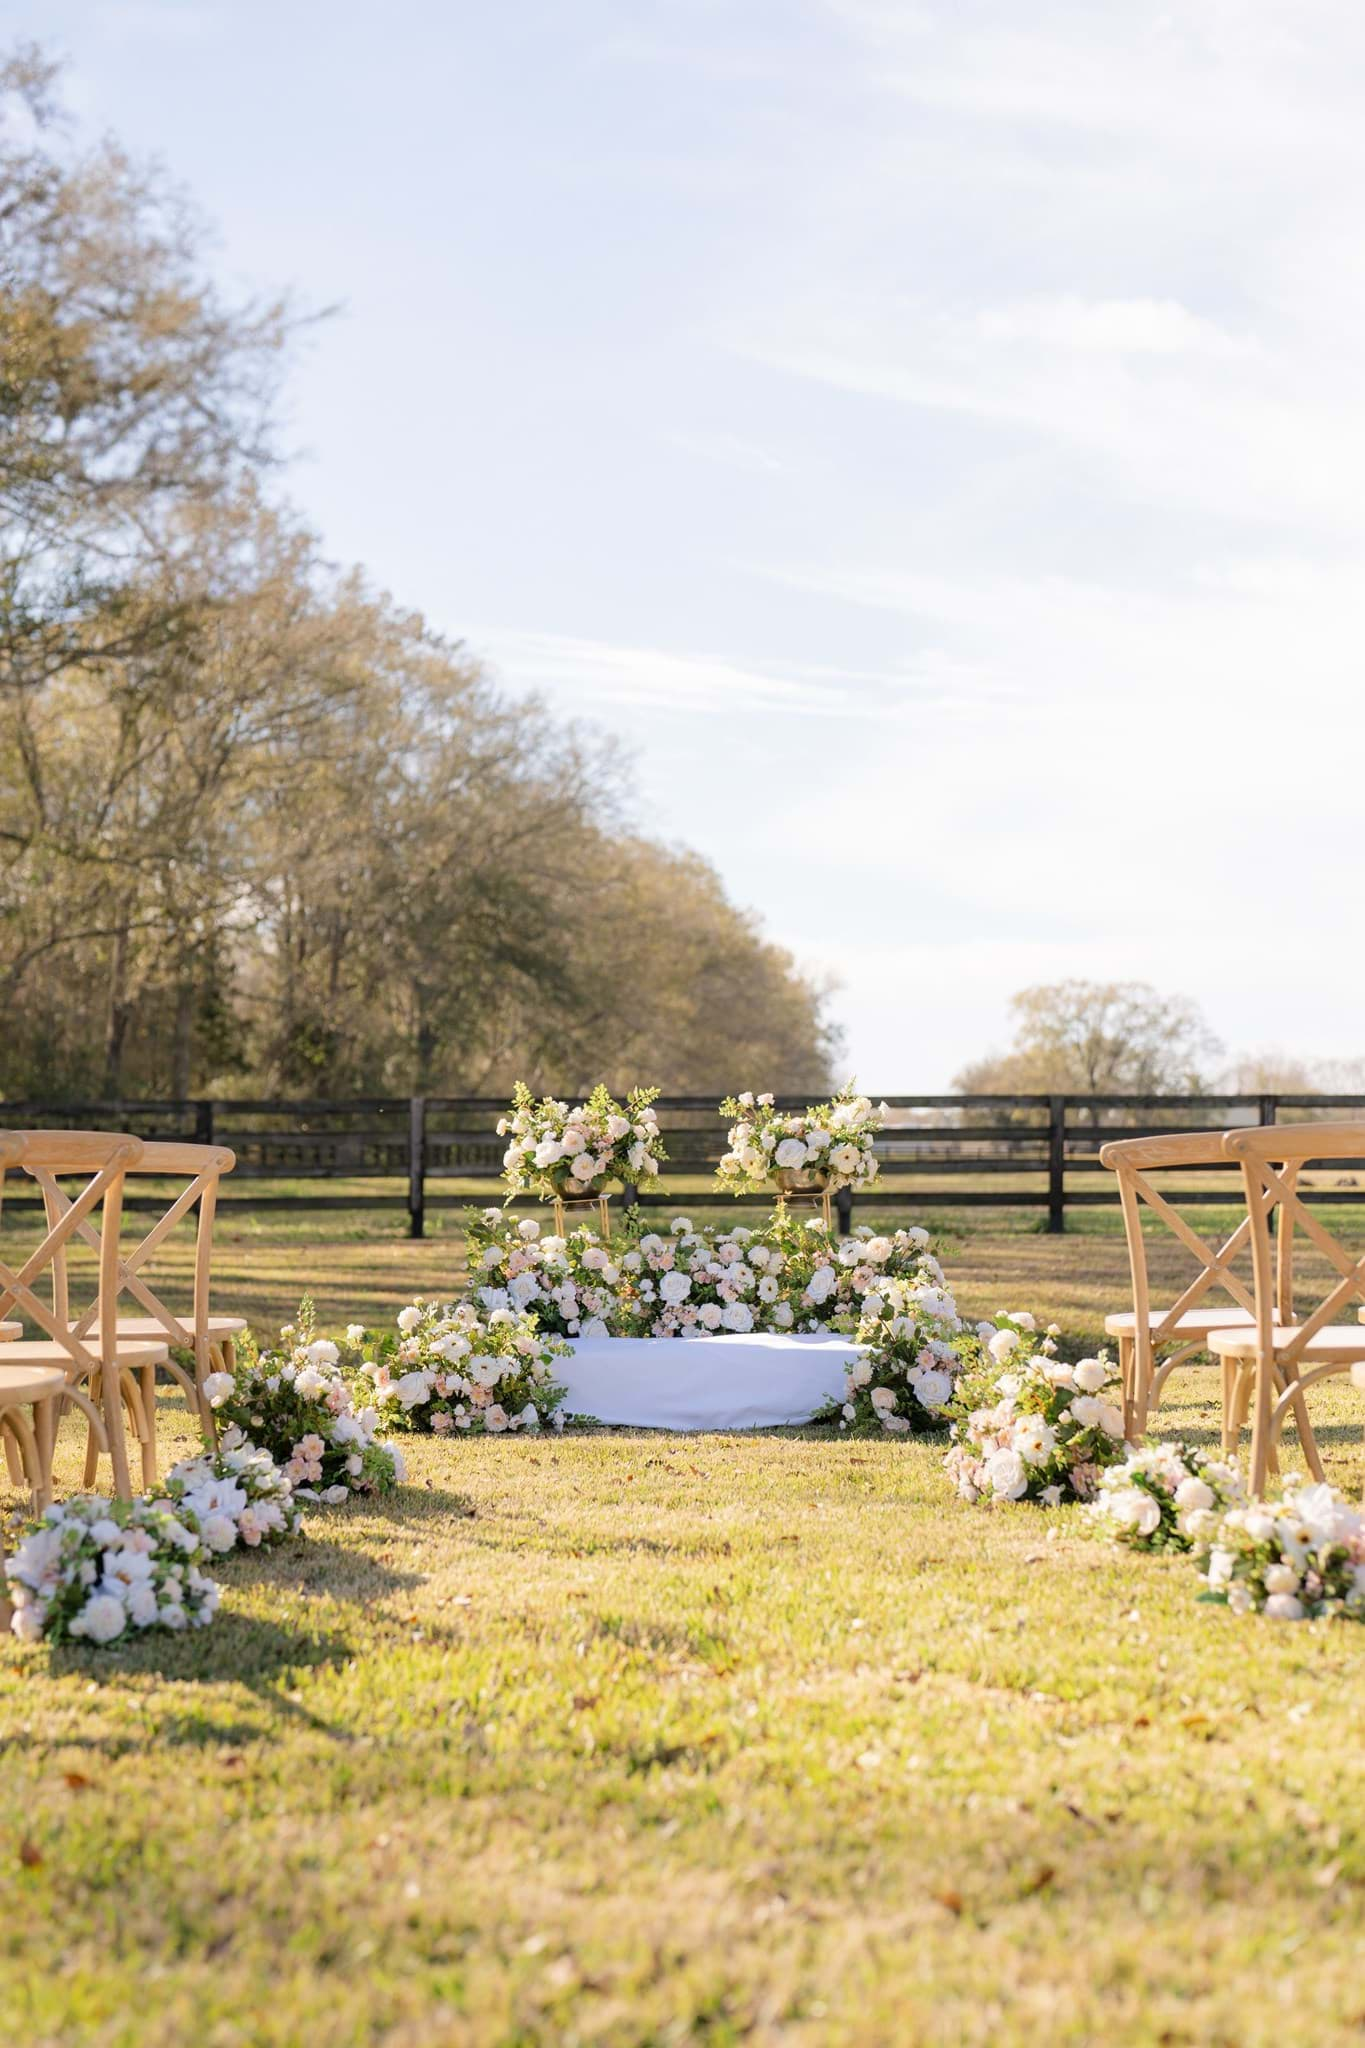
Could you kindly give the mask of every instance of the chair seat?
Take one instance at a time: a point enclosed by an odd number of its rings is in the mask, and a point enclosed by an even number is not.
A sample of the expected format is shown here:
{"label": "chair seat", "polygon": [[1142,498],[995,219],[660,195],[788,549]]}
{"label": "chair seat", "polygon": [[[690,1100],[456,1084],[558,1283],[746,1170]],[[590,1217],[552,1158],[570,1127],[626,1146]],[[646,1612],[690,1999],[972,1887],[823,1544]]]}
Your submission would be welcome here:
{"label": "chair seat", "polygon": [[[63,1345],[51,1340],[26,1340],[6,1345],[0,1353],[0,1376],[7,1374],[12,1366],[58,1367],[66,1378],[78,1369],[75,1361]],[[119,1339],[115,1346],[118,1363],[129,1368],[164,1363],[169,1356],[166,1342],[135,1341]]]}
{"label": "chair seat", "polygon": [[[1357,1326],[1329,1325],[1319,1331],[1297,1356],[1305,1362],[1317,1363],[1338,1362],[1345,1365],[1355,1360],[1365,1360],[1365,1331]],[[1256,1329],[1229,1328],[1212,1332],[1208,1347],[1221,1357],[1256,1358],[1259,1350]],[[1298,1336],[1300,1326],[1277,1326],[1270,1332],[1275,1356],[1285,1352]]]}
{"label": "chair seat", "polygon": [[[1233,1307],[1215,1307],[1191,1309],[1183,1313],[1168,1333],[1166,1341],[1191,1340],[1217,1330],[1255,1325],[1250,1311]],[[1108,1315],[1105,1320],[1105,1332],[1112,1336],[1131,1336],[1139,1326],[1136,1312],[1127,1311]],[[1156,1331],[1170,1311],[1150,1310],[1147,1317],[1149,1329]]]}
{"label": "chair seat", "polygon": [[0,1407],[13,1407],[52,1397],[64,1391],[68,1377],[58,1366],[34,1365],[0,1366]]}
{"label": "chair seat", "polygon": [[15,1322],[0,1322],[0,1343],[5,1343],[22,1338],[23,1325]]}
{"label": "chair seat", "polygon": [[[118,1339],[157,1338],[168,1344],[172,1341],[163,1324],[156,1317],[129,1317],[120,1315],[117,1320]],[[212,1316],[207,1319],[206,1334],[211,1339],[230,1338],[244,1333],[248,1327],[247,1320],[239,1318]],[[87,1333],[93,1337],[99,1334],[100,1325],[97,1318]]]}

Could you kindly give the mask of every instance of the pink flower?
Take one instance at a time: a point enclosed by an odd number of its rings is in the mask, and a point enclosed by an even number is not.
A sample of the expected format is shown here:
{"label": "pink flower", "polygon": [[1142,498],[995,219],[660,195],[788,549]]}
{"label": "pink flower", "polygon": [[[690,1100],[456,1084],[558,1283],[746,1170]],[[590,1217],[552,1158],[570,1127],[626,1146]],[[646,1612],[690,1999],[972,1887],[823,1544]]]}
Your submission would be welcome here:
{"label": "pink flower", "polygon": [[431,1426],[434,1433],[447,1433],[452,1427],[452,1418],[444,1411],[436,1411],[431,1418]]}

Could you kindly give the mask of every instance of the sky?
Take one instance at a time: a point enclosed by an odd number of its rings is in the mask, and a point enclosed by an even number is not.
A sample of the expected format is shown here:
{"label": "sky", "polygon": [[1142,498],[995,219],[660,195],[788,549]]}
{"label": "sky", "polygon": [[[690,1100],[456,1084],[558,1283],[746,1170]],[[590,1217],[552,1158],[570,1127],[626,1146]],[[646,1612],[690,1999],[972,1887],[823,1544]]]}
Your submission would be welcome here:
{"label": "sky", "polygon": [[163,158],[216,225],[212,261],[222,284],[340,308],[298,351],[286,396],[289,490],[327,542],[517,686],[622,734],[634,749],[641,824],[699,848],[806,968],[835,977],[847,1072],[881,1093],[941,1090],[965,1061],[1008,1042],[1013,992],[1062,977],[1139,979],[1195,999],[1227,1048],[1347,1058],[1365,1051],[1360,852],[1365,825],[1365,490],[1365,14],[1350,0],[924,0],[286,0],[9,0],[6,22],[70,58],[67,99],[84,127]]}

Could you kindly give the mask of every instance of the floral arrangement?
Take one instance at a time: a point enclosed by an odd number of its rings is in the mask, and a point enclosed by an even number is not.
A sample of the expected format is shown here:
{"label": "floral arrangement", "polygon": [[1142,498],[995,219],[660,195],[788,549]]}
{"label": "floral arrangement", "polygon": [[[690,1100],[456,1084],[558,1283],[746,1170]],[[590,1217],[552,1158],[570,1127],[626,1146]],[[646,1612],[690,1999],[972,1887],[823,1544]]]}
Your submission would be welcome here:
{"label": "floral arrangement", "polygon": [[1331,1485],[1287,1478],[1280,1500],[1234,1507],[1221,1515],[1195,1545],[1196,1560],[1207,1589],[1201,1598],[1227,1606],[1237,1613],[1257,1612],[1273,1619],[1365,1618],[1365,1514]]}
{"label": "floral arrangement", "polygon": [[562,1238],[543,1232],[535,1219],[510,1220],[502,1211],[491,1209],[466,1217],[467,1251],[473,1298],[486,1313],[504,1309],[533,1314],[542,1333],[564,1337],[618,1335],[623,1311],[621,1266],[592,1230],[581,1226]]}
{"label": "floral arrangement", "polygon": [[175,1512],[165,1502],[111,1500],[84,1494],[50,1506],[39,1521],[30,1525],[5,1567],[13,1605],[11,1629],[21,1640],[80,1641],[101,1647],[138,1631],[159,1628],[175,1631],[207,1625],[217,1612],[220,1588],[200,1571],[201,1534],[188,1510]]}
{"label": "floral arrangement", "polygon": [[674,1219],[668,1234],[640,1234],[620,1257],[622,1303],[618,1326],[623,1334],[668,1337],[763,1331],[813,1333],[832,1327],[853,1335],[869,1311],[878,1318],[923,1296],[924,1314],[942,1315],[957,1329],[955,1309],[924,1230],[916,1228],[878,1236],[865,1226],[842,1241],[814,1219],[804,1222],[780,1209],[761,1230],[698,1231],[684,1215]]}
{"label": "floral arrangement", "polygon": [[266,1449],[244,1442],[224,1445],[176,1463],[167,1474],[163,1491],[174,1512],[191,1514],[206,1551],[226,1553],[239,1543],[248,1548],[274,1546],[299,1530],[301,1516],[289,1478]]}
{"label": "floral arrangement", "polygon": [[503,1306],[484,1311],[469,1301],[453,1305],[420,1301],[403,1308],[398,1317],[398,1342],[392,1354],[363,1366],[383,1423],[390,1428],[445,1434],[462,1431],[495,1434],[563,1425],[559,1410],[567,1389],[555,1379],[556,1361],[569,1349],[562,1339],[539,1330],[534,1316]]}
{"label": "floral arrangement", "polygon": [[1245,1503],[1245,1489],[1236,1466],[1216,1456],[1176,1441],[1128,1448],[1124,1462],[1103,1471],[1095,1499],[1086,1511],[1098,1529],[1131,1548],[1144,1551],[1189,1551],[1215,1527],[1221,1515]]}
{"label": "floral arrangement", "polygon": [[212,1408],[228,1427],[221,1448],[236,1450],[248,1445],[264,1448],[277,1461],[296,1498],[336,1505],[356,1494],[384,1494],[406,1477],[398,1448],[377,1440],[379,1417],[375,1406],[355,1407],[351,1381],[364,1365],[364,1327],[349,1326],[344,1347],[316,1335],[313,1304],[305,1298],[296,1323],[281,1330],[279,1348],[260,1354],[247,1342],[238,1347],[234,1371],[209,1374],[204,1389]]}
{"label": "floral arrangement", "polygon": [[735,1193],[754,1192],[774,1183],[782,1193],[806,1189],[831,1190],[868,1187],[878,1174],[873,1141],[888,1112],[884,1103],[878,1110],[849,1084],[830,1100],[793,1114],[777,1110],[772,1095],[747,1092],[724,1099],[719,1113],[732,1120],[726,1151],[717,1167],[717,1184]]}
{"label": "floral arrangement", "polygon": [[508,1199],[527,1191],[546,1201],[596,1195],[612,1180],[647,1188],[657,1182],[660,1164],[666,1159],[653,1106],[659,1089],[633,1089],[624,1108],[600,1085],[585,1102],[572,1106],[548,1096],[538,1102],[524,1083],[515,1084],[511,1114],[498,1120],[497,1133],[510,1139],[503,1160]]}
{"label": "floral arrangement", "polygon": [[1119,1375],[1105,1354],[1070,1365],[1055,1357],[1055,1328],[1039,1338],[1035,1318],[1018,1312],[982,1325],[963,1345],[964,1374],[955,1403],[954,1442],[944,1462],[961,1498],[969,1502],[1033,1499],[1054,1507],[1066,1497],[1092,1499],[1103,1470],[1124,1456],[1122,1406],[1113,1398]]}

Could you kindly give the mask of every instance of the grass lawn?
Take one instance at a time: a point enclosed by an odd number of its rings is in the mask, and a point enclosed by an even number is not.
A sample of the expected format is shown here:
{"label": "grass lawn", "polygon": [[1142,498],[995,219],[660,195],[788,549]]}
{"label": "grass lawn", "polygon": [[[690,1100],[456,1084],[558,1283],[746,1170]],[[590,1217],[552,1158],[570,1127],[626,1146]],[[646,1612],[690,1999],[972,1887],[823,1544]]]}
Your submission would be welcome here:
{"label": "grass lawn", "polygon": [[[0,1648],[0,2006],[16,2045],[440,2044],[935,2043],[1329,2044],[1363,2039],[1365,1630],[1243,1622],[1198,1604],[1187,1564],[1133,1558],[1085,1536],[1074,1511],[968,1509],[950,1498],[933,1444],[822,1440],[809,1433],[685,1438],[614,1432],[563,1439],[414,1443],[411,1487],[389,1501],[311,1515],[307,1539],[271,1557],[227,1560],[223,1617],[197,1638],[145,1641],[117,1654]],[[455,1221],[417,1246],[332,1217],[309,1231],[269,1215],[223,1228],[218,1296],[268,1328],[312,1285],[325,1322],[380,1317],[416,1292],[446,1291],[460,1263]],[[1090,1343],[1127,1276],[1121,1238],[1104,1227],[1052,1240],[976,1218],[945,1261],[966,1313],[1030,1306]],[[1334,1478],[1359,1483],[1360,1397],[1338,1382],[1313,1399]],[[1169,1433],[1214,1435],[1216,1374],[1189,1370],[1172,1384]],[[165,1401],[163,1430],[187,1432],[179,1402]],[[79,1478],[73,1433],[62,1481]]]}

